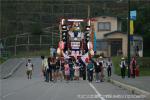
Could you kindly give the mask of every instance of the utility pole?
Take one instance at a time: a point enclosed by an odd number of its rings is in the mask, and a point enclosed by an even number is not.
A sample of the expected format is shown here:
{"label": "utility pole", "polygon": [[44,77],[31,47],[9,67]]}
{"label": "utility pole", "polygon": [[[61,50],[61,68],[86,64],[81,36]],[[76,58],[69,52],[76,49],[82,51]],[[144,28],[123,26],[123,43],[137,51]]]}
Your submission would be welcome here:
{"label": "utility pole", "polygon": [[88,3],[88,16],[87,16],[89,20],[90,16],[90,5]]}
{"label": "utility pole", "polygon": [[130,78],[130,55],[131,57],[130,52],[130,0],[128,0],[128,78]]}

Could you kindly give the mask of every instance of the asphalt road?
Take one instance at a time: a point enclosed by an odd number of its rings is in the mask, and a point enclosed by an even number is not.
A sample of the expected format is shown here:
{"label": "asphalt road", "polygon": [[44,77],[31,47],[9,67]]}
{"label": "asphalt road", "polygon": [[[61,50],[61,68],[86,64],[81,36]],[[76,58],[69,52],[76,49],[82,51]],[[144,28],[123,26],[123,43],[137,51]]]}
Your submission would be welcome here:
{"label": "asphalt road", "polygon": [[[137,98],[133,99],[133,95],[129,92],[126,90],[125,90],[113,85],[113,84],[106,82],[100,83],[96,83],[94,82],[90,83],[87,81],[80,80],[79,82],[75,81],[72,81],[68,83],[65,81],[58,81],[55,83],[48,83],[44,82],[44,80],[40,72],[40,69],[41,61],[39,58],[36,58],[32,59],[34,66],[33,78],[30,80],[27,79],[25,72],[25,62],[23,63],[13,76],[8,79],[2,80],[0,80],[1,84],[1,100],[145,100],[142,98]],[[130,99],[127,99],[127,96],[130,97]],[[132,95],[132,99],[131,97]]]}

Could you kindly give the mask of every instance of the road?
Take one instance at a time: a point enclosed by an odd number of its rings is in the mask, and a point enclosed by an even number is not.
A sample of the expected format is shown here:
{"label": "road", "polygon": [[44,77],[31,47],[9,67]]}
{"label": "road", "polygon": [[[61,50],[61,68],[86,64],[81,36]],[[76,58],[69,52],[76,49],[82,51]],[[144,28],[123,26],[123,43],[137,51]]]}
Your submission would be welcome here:
{"label": "road", "polygon": [[[44,80],[40,72],[40,69],[41,61],[39,58],[35,58],[31,60],[33,61],[34,67],[33,78],[30,80],[27,79],[25,72],[25,62],[23,63],[13,76],[8,79],[2,80],[1,81],[1,100],[145,100],[142,98],[137,98],[133,99],[133,98],[128,99],[124,97],[118,97],[121,96],[131,96],[132,94],[126,90],[123,89],[113,85],[113,84],[106,82],[100,83],[96,83],[94,82],[90,83],[87,81],[80,80],[79,82],[75,81],[72,81],[68,83],[64,81],[60,82],[60,81],[55,82],[57,83],[48,83],[44,82]],[[113,98],[110,97],[110,99],[108,96],[117,96]]]}

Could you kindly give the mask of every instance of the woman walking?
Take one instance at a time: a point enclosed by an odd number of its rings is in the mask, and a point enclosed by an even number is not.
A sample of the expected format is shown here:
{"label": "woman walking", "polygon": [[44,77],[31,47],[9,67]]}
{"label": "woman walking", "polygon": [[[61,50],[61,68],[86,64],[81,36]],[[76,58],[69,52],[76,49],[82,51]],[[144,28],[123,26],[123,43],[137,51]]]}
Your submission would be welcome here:
{"label": "woman walking", "polygon": [[100,73],[101,69],[99,64],[98,59],[94,62],[95,69],[96,79],[96,83],[100,82]]}
{"label": "woman walking", "polygon": [[52,60],[50,56],[48,59],[48,64],[49,68],[48,69],[48,73],[49,81],[52,81]]}
{"label": "woman walking", "polygon": [[51,63],[53,70],[53,79],[55,83],[57,80],[56,76],[57,78],[56,71],[56,60],[53,56],[52,61],[52,65]]}
{"label": "woman walking", "polygon": [[70,70],[69,66],[67,62],[66,61],[64,65],[65,75],[65,80],[68,82],[70,78]]}
{"label": "woman walking", "polygon": [[75,68],[74,66],[75,73],[74,71],[75,80],[79,80],[79,72],[80,66],[79,68],[79,63],[76,63]]}

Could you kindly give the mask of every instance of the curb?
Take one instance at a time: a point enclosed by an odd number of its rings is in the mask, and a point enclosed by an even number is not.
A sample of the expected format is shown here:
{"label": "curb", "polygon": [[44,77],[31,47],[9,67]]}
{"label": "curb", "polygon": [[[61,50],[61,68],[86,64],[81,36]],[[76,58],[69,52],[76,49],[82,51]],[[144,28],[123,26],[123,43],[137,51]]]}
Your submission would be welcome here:
{"label": "curb", "polygon": [[115,80],[111,79],[110,78],[109,82],[116,85],[129,91],[133,94],[144,95],[146,100],[150,100],[150,92],[145,91],[140,89],[136,87],[134,87],[130,85],[125,84]]}
{"label": "curb", "polygon": [[14,74],[15,70],[16,72],[17,70],[22,63],[23,63],[23,59],[21,59],[21,61],[12,69],[10,73],[9,73],[3,77],[2,78],[2,79],[6,79],[10,77]]}

